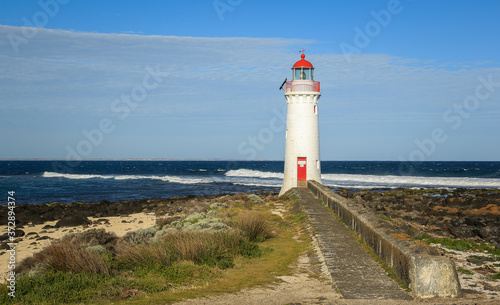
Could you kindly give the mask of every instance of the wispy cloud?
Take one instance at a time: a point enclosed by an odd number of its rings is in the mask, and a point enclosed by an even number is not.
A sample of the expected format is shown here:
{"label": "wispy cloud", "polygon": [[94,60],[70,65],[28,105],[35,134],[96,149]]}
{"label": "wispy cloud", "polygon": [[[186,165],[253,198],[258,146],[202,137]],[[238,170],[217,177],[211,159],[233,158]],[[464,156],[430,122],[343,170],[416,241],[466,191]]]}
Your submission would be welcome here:
{"label": "wispy cloud", "polygon": [[[153,121],[158,120],[158,128],[178,128],[179,119],[184,126],[199,126],[203,124],[242,139],[267,123],[273,108],[284,107],[284,99],[278,88],[284,78],[289,76],[290,67],[298,58],[299,47],[316,43],[310,40],[271,38],[212,38],[86,33],[58,30],[39,29],[39,33],[26,44],[20,45],[18,53],[13,52],[6,33],[22,34],[20,27],[0,26],[0,110],[3,115],[20,116],[33,123],[33,129],[40,120],[70,120],[74,127],[69,126],[67,132],[77,131],[99,117],[119,115],[110,110],[112,102],[143,82],[146,67],[152,67],[168,74],[158,87],[148,93],[148,99],[130,113],[131,120],[122,124],[135,124],[137,133],[149,132],[139,125],[147,120],[150,129]],[[462,101],[466,95],[474,93],[479,75],[493,75],[493,79],[500,81],[500,68],[483,63],[444,63],[370,54],[353,55],[350,63],[346,62],[343,54],[307,54],[316,68],[316,77],[321,83],[323,95],[320,104],[325,122],[340,117],[345,120],[383,121],[390,117],[399,121],[410,121],[434,115],[439,118],[443,111]],[[477,113],[488,110],[487,117],[498,116],[500,106],[498,102],[499,88],[494,98],[485,102]],[[192,127],[189,132],[203,134],[203,129]],[[255,126],[240,123],[252,121]]]}

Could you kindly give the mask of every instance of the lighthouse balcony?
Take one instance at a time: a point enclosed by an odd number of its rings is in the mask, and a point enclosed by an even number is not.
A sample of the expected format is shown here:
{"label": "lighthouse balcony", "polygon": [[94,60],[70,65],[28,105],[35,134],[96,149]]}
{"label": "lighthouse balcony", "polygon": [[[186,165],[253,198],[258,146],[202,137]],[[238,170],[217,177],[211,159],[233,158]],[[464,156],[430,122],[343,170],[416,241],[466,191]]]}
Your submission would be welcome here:
{"label": "lighthouse balcony", "polygon": [[287,93],[298,92],[320,92],[320,83],[316,81],[306,80],[293,80],[295,81],[286,82],[285,92]]}

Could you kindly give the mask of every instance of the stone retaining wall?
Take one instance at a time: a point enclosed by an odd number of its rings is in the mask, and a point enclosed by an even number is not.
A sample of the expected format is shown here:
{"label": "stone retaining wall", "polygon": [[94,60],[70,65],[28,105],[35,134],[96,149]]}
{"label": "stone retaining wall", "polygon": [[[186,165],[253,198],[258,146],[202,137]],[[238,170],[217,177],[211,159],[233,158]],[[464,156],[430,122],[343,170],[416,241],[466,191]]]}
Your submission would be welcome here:
{"label": "stone retaining wall", "polygon": [[462,293],[454,262],[447,258],[438,256],[435,249],[423,243],[419,243],[411,239],[406,234],[396,233],[387,223],[348,199],[341,196],[316,181],[308,181],[307,187],[320,199],[342,219],[346,225],[359,234],[362,238],[389,266],[393,268],[399,277],[408,284],[413,293],[419,298],[440,297],[461,297]]}

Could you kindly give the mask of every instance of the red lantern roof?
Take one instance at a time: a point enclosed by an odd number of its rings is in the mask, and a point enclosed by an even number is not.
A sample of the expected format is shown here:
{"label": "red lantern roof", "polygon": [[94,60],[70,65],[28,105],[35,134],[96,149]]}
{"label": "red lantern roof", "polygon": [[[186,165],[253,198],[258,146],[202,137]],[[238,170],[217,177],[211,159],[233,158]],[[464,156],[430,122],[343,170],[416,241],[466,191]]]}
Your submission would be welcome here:
{"label": "red lantern roof", "polygon": [[299,68],[304,67],[309,68],[313,68],[313,65],[308,61],[303,58],[305,58],[305,54],[301,54],[301,60],[297,61],[293,66],[293,68]]}

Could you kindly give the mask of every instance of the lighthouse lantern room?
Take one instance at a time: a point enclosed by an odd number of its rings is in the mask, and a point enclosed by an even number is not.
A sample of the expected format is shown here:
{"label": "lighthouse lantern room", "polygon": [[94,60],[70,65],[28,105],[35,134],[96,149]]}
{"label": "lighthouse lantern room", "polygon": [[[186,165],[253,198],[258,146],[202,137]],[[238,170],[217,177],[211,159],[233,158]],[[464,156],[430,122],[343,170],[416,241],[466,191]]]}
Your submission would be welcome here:
{"label": "lighthouse lantern room", "polygon": [[321,175],[319,149],[318,104],[319,99],[321,95],[320,90],[320,83],[314,80],[314,67],[309,61],[305,60],[305,54],[301,54],[301,59],[294,64],[292,68],[292,81],[286,82],[285,91],[285,96],[287,104],[286,137],[284,178],[280,195],[284,194],[290,189],[296,187],[305,187],[308,180],[314,180],[321,183]]}

